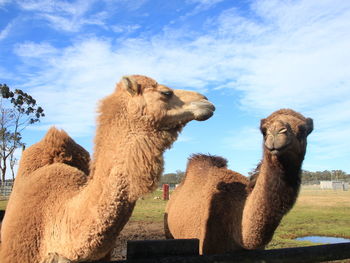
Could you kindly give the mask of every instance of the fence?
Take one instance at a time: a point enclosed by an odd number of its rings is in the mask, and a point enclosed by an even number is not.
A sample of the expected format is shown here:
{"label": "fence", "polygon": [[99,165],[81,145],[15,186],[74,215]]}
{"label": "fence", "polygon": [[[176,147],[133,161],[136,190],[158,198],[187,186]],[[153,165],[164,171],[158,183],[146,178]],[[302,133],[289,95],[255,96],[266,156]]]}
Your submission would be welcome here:
{"label": "fence", "polygon": [[13,184],[14,183],[13,180],[6,180],[2,182],[0,182],[0,200],[7,200],[9,197],[12,190]]}
{"label": "fence", "polygon": [[339,190],[348,191],[349,189],[349,183],[341,181],[320,181],[320,188],[323,189],[328,189]]}
{"label": "fence", "polygon": [[[303,263],[326,262],[336,260],[341,260],[350,259],[350,243],[330,244],[305,247],[288,248],[268,250],[263,250],[241,251],[233,253],[218,255],[210,255],[198,256],[198,249],[199,243],[196,238],[191,240],[166,240],[144,241],[129,241],[127,247],[127,259],[119,261],[110,261],[113,263],[198,263],[272,263]],[[97,263],[103,263],[106,261],[98,261]]]}

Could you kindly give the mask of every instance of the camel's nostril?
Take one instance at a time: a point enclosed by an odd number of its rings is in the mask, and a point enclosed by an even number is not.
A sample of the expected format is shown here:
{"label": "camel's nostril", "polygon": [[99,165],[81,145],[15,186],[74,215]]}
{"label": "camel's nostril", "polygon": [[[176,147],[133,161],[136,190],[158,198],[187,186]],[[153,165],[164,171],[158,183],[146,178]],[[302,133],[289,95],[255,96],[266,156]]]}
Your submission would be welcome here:
{"label": "camel's nostril", "polygon": [[205,96],[203,96],[204,98],[203,99],[207,100],[209,99]]}

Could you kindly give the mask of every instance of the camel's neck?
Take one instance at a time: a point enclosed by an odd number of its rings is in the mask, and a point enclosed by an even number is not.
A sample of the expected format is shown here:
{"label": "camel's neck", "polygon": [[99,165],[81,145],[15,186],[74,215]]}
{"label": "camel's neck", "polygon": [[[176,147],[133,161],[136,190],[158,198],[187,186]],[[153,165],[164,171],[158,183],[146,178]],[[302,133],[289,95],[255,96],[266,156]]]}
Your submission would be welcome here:
{"label": "camel's neck", "polygon": [[256,180],[255,185],[249,194],[246,201],[242,217],[242,242],[245,247],[250,248],[255,248],[264,247],[271,239],[275,230],[283,217],[291,208],[295,203],[298,193],[300,185],[300,175],[302,159],[298,159],[294,156],[282,156],[278,157],[265,152]]}
{"label": "camel's neck", "polygon": [[98,182],[110,182],[111,192],[116,185],[126,184],[128,191],[128,200],[134,201],[144,194],[154,190],[157,185],[160,176],[163,170],[163,152],[169,146],[160,140],[161,135],[154,132],[137,133],[130,131],[126,133],[107,135],[109,139],[100,144],[95,150],[96,152],[92,161],[91,170],[91,182],[96,188],[105,190],[108,186],[99,184]]}
{"label": "camel's neck", "polygon": [[[74,230],[77,233],[70,233],[70,236],[79,236],[78,240],[88,240],[93,237],[94,242],[86,252],[97,255],[105,253],[106,249],[102,244],[113,244],[107,240],[114,239],[130,217],[135,203],[139,197],[155,189],[157,185],[159,177],[162,172],[163,166],[163,152],[170,144],[171,140],[164,140],[164,136],[155,132],[135,132],[128,128],[130,126],[120,123],[106,123],[100,122],[101,126],[97,129],[95,145],[96,145],[91,167],[91,174],[87,184],[76,197],[72,200],[70,209],[75,210],[71,220],[75,221],[72,225],[83,226]],[[100,240],[95,239],[100,236]],[[81,253],[85,257],[84,252]]]}

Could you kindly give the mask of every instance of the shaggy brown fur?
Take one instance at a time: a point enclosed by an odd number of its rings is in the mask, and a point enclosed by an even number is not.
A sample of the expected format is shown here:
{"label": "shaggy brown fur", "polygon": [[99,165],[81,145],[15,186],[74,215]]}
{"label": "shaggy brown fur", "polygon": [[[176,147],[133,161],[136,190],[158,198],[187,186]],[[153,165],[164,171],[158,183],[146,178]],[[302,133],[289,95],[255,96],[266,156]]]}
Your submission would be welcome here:
{"label": "shaggy brown fur", "polygon": [[243,249],[253,249],[264,248],[272,238],[274,232],[283,217],[295,203],[299,191],[301,166],[305,155],[306,147],[306,138],[313,129],[312,119],[307,118],[289,109],[283,109],[273,113],[268,118],[261,120],[261,128],[264,138],[264,150],[263,159],[256,169],[256,174],[249,179],[240,174],[227,169],[221,157],[201,155],[195,155],[189,161],[184,181],[173,193],[166,209],[164,226],[167,238],[200,238],[200,249],[202,254],[214,254]]}
{"label": "shaggy brown fur", "polygon": [[176,139],[183,126],[191,120],[204,120],[212,116],[215,107],[203,96],[194,92],[170,89],[147,77],[136,75],[122,78],[114,93],[102,101],[100,106],[93,159],[90,166],[88,153],[78,145],[63,131],[51,128],[43,140],[27,149],[23,154],[12,194],[9,201],[1,232],[0,263],[33,262],[77,262],[101,259],[110,252],[114,245],[117,236],[130,217],[137,199],[142,195],[155,189],[163,167],[163,153]]}

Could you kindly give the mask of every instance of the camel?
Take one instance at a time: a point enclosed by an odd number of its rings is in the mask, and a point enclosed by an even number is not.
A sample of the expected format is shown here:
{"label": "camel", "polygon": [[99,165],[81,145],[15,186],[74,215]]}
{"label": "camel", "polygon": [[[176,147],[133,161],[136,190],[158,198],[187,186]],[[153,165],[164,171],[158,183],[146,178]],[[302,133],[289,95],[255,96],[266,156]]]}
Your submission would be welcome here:
{"label": "camel", "polygon": [[198,154],[193,156],[189,160],[185,177],[182,182],[172,194],[164,215],[165,238],[198,238],[200,242],[200,254],[216,254],[247,249],[263,249],[271,240],[275,230],[283,217],[293,206],[297,198],[300,186],[300,175],[302,163],[306,152],[307,136],[313,131],[313,120],[289,109],[282,109],[273,113],[267,119],[262,119],[260,128],[263,135],[263,158],[252,176],[248,178],[236,172],[227,169],[227,161],[223,157]]}
{"label": "camel", "polygon": [[100,260],[107,256],[113,248],[117,236],[130,217],[136,202],[140,197],[156,188],[163,169],[163,152],[171,146],[184,126],[192,120],[202,121],[212,117],[215,107],[202,95],[193,91],[173,90],[145,76],[134,75],[123,77],[112,94],[100,102],[93,158],[89,165],[89,154],[62,130],[52,127],[43,139],[23,152],[13,191],[10,198],[1,231],[0,262],[5,263],[27,262],[34,263],[63,262],[76,262]]}

